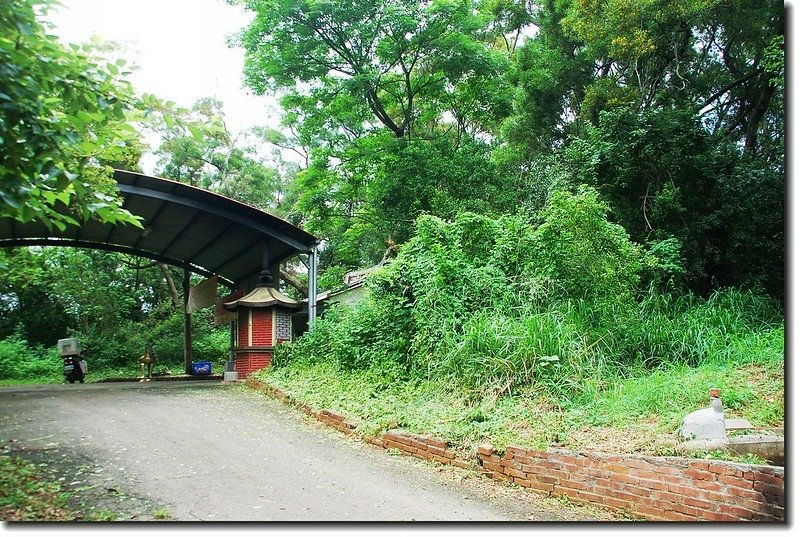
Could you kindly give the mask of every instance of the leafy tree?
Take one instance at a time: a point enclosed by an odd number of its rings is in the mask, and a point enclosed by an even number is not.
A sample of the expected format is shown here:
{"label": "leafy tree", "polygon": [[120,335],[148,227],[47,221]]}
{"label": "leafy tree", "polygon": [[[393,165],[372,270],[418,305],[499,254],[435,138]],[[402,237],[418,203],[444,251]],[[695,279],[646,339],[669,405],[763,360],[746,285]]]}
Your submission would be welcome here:
{"label": "leafy tree", "polygon": [[42,248],[19,248],[8,250],[10,270],[0,273],[0,293],[4,298],[4,322],[0,331],[0,338],[10,335],[20,325],[27,340],[33,344],[54,345],[56,340],[74,330],[111,340],[118,335],[119,329],[126,321],[140,320],[159,303],[167,299],[167,293],[153,264],[146,264],[141,260],[115,253],[69,248],[46,247]]}
{"label": "leafy tree", "polygon": [[412,222],[422,213],[450,219],[463,210],[495,215],[523,210],[534,216],[557,188],[594,185],[608,204],[611,216],[636,240],[669,257],[650,268],[663,285],[679,276],[693,290],[706,293],[716,286],[747,282],[779,292],[781,276],[783,137],[783,12],[778,2],[663,0],[540,0],[436,1],[422,4],[402,1],[298,2],[239,2],[256,16],[235,40],[247,50],[246,81],[257,92],[280,91],[286,112],[285,121],[307,158],[282,205],[292,220],[329,239],[325,262],[351,267],[375,262],[387,246],[409,240]]}
{"label": "leafy tree", "polygon": [[349,96],[376,121],[399,138],[412,136],[417,124],[428,122],[430,113],[440,118],[445,108],[441,103],[447,102],[461,86],[485,87],[492,84],[502,65],[502,57],[470,37],[486,24],[476,14],[472,2],[465,0],[438,0],[425,4],[409,0],[384,0],[335,2],[311,0],[300,2],[286,0],[270,1],[240,0],[235,2],[256,13],[254,20],[234,41],[246,49],[245,77],[247,84],[260,94],[271,89],[288,89],[316,107],[330,105],[341,95]]}
{"label": "leafy tree", "polygon": [[0,271],[0,339],[19,333],[28,341],[34,344],[54,345],[59,338],[66,337],[69,329],[75,325],[74,319],[67,312],[68,306],[47,282],[48,271],[43,259],[26,249],[7,250],[7,261],[11,270]]}
{"label": "leafy tree", "polygon": [[684,269],[676,272],[692,290],[705,294],[717,286],[742,284],[764,286],[775,296],[782,295],[783,159],[784,152],[783,95],[783,11],[778,2],[630,1],[545,1],[529,6],[530,22],[539,31],[515,50],[509,78],[516,87],[514,114],[504,123],[504,139],[509,143],[494,153],[502,168],[522,170],[536,192],[546,193],[557,186],[587,184],[595,186],[610,205],[611,214],[637,242],[675,246],[677,240]]}
{"label": "leafy tree", "polygon": [[782,295],[783,235],[783,173],[756,155],[743,155],[730,143],[706,131],[697,117],[686,111],[652,111],[636,114],[623,110],[601,113],[597,127],[589,127],[585,136],[575,141],[563,153],[565,166],[575,182],[584,182],[597,188],[610,204],[612,214],[639,244],[676,239],[681,246],[681,256],[685,264],[685,283],[696,292],[706,293],[718,285],[757,284],[777,296]]}
{"label": "leafy tree", "polygon": [[[211,190],[262,209],[275,209],[282,196],[286,173],[293,173],[277,155],[264,155],[262,149],[270,143],[270,130],[258,128],[238,133],[231,132],[225,121],[222,101],[210,98],[199,99],[190,109],[176,108],[172,102],[164,102],[153,96],[147,96],[145,102],[147,110],[144,126],[160,135],[160,144],[155,152],[159,158],[156,169],[158,175],[195,186]],[[277,158],[282,171],[266,162],[267,158]]]}
{"label": "leafy tree", "polygon": [[624,228],[607,220],[608,207],[593,190],[580,189],[575,195],[560,191],[555,191],[541,215],[543,222],[535,230],[532,238],[535,273],[556,285],[556,294],[568,297],[585,299],[596,304],[598,308],[609,301],[631,303],[638,289],[640,279],[642,252],[639,246],[631,242]]}
{"label": "leafy tree", "polygon": [[[532,9],[532,19],[540,31],[519,49],[514,76],[519,85],[515,115],[509,135],[535,150],[547,147],[548,137],[542,130],[544,124],[558,127],[550,138],[549,143],[563,141],[568,134],[577,134],[585,123],[596,124],[601,111],[621,107],[637,113],[647,109],[683,108],[702,115],[707,128],[743,145],[748,150],[767,151],[771,141],[783,135],[783,101],[779,89],[782,76],[783,4],[774,0],[763,2],[736,0],[729,2],[707,2],[700,0],[654,0],[562,1],[546,0]],[[543,113],[546,121],[539,120]]]}
{"label": "leafy tree", "polygon": [[509,113],[510,91],[501,81],[509,56],[486,42],[488,19],[475,2],[437,0],[427,4],[403,0],[372,1],[237,2],[255,13],[254,21],[237,36],[235,42],[246,49],[245,80],[256,92],[281,91],[285,125],[296,133],[298,144],[309,149],[305,167],[289,190],[283,208],[291,220],[328,239],[330,255],[322,260],[354,267],[379,261],[386,247],[409,238],[414,219],[423,211],[450,217],[460,209],[493,208],[492,195],[503,191],[489,169],[477,165],[490,154],[485,141],[495,138],[501,118]]}
{"label": "leafy tree", "polygon": [[570,3],[551,0],[544,0],[539,4],[531,5],[529,23],[524,28],[533,25],[538,29],[535,37],[524,41],[516,50],[508,76],[509,82],[515,89],[514,102],[514,112],[504,123],[504,138],[512,144],[523,147],[518,159],[523,166],[535,156],[546,154],[565,141],[568,135],[576,133],[574,122],[580,113],[580,104],[585,98],[586,87],[592,82],[595,69],[592,59],[578,40],[566,33],[561,23],[566,16]]}
{"label": "leafy tree", "polygon": [[129,147],[137,141],[138,135],[127,119],[133,105],[133,91],[124,78],[123,61],[108,63],[93,55],[90,47],[62,46],[39,20],[52,4],[45,0],[22,0],[0,4],[0,145],[0,215],[24,222],[34,220],[62,229],[93,216],[107,222],[139,225],[138,220],[121,207],[108,164],[130,159]]}

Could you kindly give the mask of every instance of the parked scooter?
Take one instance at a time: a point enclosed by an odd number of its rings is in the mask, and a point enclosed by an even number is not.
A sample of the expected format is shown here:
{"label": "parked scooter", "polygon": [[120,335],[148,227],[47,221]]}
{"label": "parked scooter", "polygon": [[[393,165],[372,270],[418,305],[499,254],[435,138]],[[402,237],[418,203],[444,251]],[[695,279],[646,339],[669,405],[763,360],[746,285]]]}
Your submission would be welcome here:
{"label": "parked scooter", "polygon": [[62,339],[58,341],[58,350],[63,359],[63,363],[65,380],[72,384],[76,381],[84,383],[85,377],[87,370],[87,365],[86,360],[82,359],[81,355],[80,346],[77,340],[72,337],[67,339]]}

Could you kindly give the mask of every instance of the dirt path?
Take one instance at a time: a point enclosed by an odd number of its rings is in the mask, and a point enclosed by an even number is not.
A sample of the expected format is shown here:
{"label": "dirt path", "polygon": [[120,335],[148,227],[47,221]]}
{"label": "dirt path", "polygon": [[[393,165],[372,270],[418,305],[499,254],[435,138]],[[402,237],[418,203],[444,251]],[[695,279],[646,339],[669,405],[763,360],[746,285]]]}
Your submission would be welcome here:
{"label": "dirt path", "polygon": [[51,470],[67,484],[82,491],[78,498],[90,507],[119,512],[131,520],[230,521],[438,521],[611,520],[606,512],[575,507],[520,489],[496,483],[468,471],[435,465],[405,456],[393,456],[380,449],[346,437],[309,420],[295,410],[241,386],[209,381],[95,384],[0,389],[0,445],[4,452],[24,456]]}

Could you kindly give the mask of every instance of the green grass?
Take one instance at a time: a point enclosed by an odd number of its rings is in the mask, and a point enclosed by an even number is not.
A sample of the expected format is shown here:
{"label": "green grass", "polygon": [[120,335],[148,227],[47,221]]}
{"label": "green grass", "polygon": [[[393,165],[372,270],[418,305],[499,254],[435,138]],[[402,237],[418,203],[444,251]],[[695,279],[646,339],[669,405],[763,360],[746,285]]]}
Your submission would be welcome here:
{"label": "green grass", "polygon": [[[450,441],[452,445],[467,452],[486,441],[500,448],[513,444],[543,449],[553,446],[602,451],[633,451],[654,454],[673,454],[668,441],[677,439],[676,432],[684,416],[694,410],[708,405],[708,390],[713,387],[721,389],[726,416],[747,418],[757,427],[780,427],[784,421],[784,396],[783,328],[771,328],[728,343],[737,350],[694,366],[678,362],[651,369],[642,366],[628,370],[626,375],[597,374],[575,379],[571,398],[534,382],[519,388],[512,395],[488,392],[479,398],[470,386],[443,379],[409,381],[390,377],[375,370],[347,371],[329,362],[296,363],[263,370],[258,376],[315,408],[342,412],[355,422],[361,434],[376,435],[397,427],[416,433],[433,435]],[[737,458],[717,452],[715,458]]]}
{"label": "green grass", "polygon": [[[390,293],[377,293],[351,310],[338,311],[319,322],[315,332],[277,350],[274,366],[263,374],[267,380],[308,405],[346,413],[365,434],[376,435],[392,427],[438,436],[467,451],[486,441],[501,447],[511,443],[542,449],[553,446],[602,451],[632,451],[656,454],[674,451],[680,422],[688,413],[709,405],[709,388],[720,388],[727,416],[747,418],[757,427],[781,427],[784,420],[784,330],[781,306],[769,298],[747,290],[727,289],[703,298],[692,295],[666,295],[649,292],[636,301],[557,299],[510,308],[509,303],[473,311],[429,309],[423,316],[418,299],[413,305]],[[384,326],[387,317],[398,321]]]}
{"label": "green grass", "polygon": [[168,509],[164,508],[157,508],[153,513],[153,517],[157,520],[166,520],[170,519],[172,515]]}

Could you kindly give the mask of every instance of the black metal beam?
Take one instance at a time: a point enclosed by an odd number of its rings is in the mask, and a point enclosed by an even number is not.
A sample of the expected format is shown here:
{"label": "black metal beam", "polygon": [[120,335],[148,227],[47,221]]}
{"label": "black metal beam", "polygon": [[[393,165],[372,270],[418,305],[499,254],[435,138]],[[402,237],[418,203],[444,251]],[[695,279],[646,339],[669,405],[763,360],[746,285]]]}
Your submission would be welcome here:
{"label": "black metal beam", "polygon": [[141,234],[134,244],[132,248],[138,248],[141,242],[149,235],[148,228],[152,229],[152,225],[169,204],[162,202],[151,219],[145,223],[145,227]]}
{"label": "black metal beam", "polygon": [[[140,257],[187,269],[202,276],[209,277],[217,274],[207,269],[173,258],[153,252],[137,249],[127,246],[80,240],[60,238],[45,238],[41,239],[0,239],[0,248],[6,248],[26,246],[50,246],[84,248],[116,252]],[[234,282],[218,275],[219,282],[228,287],[234,287]]]}
{"label": "black metal beam", "polygon": [[301,251],[307,250],[308,246],[263,224],[245,218],[241,215],[213,205],[204,203],[167,192],[163,192],[152,189],[123,184],[119,184],[119,191],[125,194],[139,195],[148,198],[165,201],[192,208],[238,223],[243,226],[248,227],[262,234],[272,237]]}

